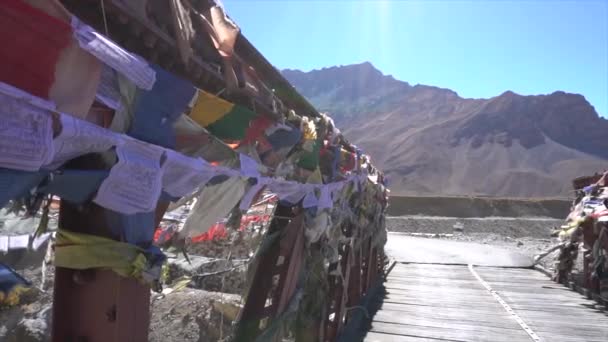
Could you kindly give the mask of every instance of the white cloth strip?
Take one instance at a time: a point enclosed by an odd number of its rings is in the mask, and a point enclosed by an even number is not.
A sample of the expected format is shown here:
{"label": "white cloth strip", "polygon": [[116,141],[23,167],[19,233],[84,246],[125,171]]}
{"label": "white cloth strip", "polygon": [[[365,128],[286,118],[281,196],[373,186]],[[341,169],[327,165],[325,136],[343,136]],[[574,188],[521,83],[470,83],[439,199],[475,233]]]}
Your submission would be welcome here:
{"label": "white cloth strip", "polygon": [[104,65],[102,69],[101,75],[101,79],[97,90],[96,99],[105,105],[114,110],[118,111],[122,109],[121,96],[117,76],[115,71],[111,68],[105,65]]}
{"label": "white cloth strip", "polygon": [[113,147],[122,145],[124,142],[122,135],[103,128],[94,124],[65,114],[60,114],[61,132],[53,141],[54,151],[54,155],[51,163],[49,163],[49,168],[53,170],[69,160],[88,153],[103,152],[107,151]]}
{"label": "white cloth strip", "polygon": [[0,236],[0,253],[4,253],[8,252],[8,236]]}
{"label": "white cloth strip", "polygon": [[27,249],[29,245],[30,240],[32,241],[31,250],[35,251],[39,249],[42,245],[52,237],[54,233],[48,232],[34,238],[34,234],[25,235],[27,234],[17,235],[4,235],[0,236],[0,252],[5,253],[11,250],[23,249]]}
{"label": "white cloth strip", "polygon": [[78,42],[80,47],[94,56],[104,63],[122,74],[134,83],[140,88],[147,90],[151,90],[156,80],[156,73],[143,58],[127,51],[106,37],[97,32],[91,27],[81,22],[78,18],[74,16],[71,23],[74,31],[74,37]]}
{"label": "white cloth strip", "polygon": [[4,82],[0,82],[0,94],[2,94],[29,104],[44,110],[52,111],[56,110],[56,105],[51,101],[46,100],[31,94]]}
{"label": "white cloth strip", "polygon": [[42,234],[39,236],[33,239],[32,244],[32,249],[34,250],[38,250],[44,243],[50,239],[53,233],[49,232]]}
{"label": "white cloth strip", "polygon": [[29,244],[30,236],[28,235],[17,235],[15,236],[9,236],[8,239],[8,250],[25,249],[27,249]]}

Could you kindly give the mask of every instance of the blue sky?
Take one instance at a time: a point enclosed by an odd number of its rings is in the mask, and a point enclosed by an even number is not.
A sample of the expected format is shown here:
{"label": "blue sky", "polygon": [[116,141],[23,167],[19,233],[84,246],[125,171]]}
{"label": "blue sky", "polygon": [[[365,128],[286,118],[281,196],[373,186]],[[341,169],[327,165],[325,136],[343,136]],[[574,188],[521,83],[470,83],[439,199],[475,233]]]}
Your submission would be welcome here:
{"label": "blue sky", "polygon": [[450,88],[464,97],[485,98],[495,96],[507,90],[526,95],[550,93],[557,90],[583,94],[602,116],[608,116],[608,0],[523,0],[519,1],[483,0],[466,1],[450,0],[439,1],[287,0],[223,0],[228,13],[239,24],[246,37],[278,68],[294,68],[306,71],[336,65],[344,65],[369,61],[384,73],[412,84],[424,84]]}

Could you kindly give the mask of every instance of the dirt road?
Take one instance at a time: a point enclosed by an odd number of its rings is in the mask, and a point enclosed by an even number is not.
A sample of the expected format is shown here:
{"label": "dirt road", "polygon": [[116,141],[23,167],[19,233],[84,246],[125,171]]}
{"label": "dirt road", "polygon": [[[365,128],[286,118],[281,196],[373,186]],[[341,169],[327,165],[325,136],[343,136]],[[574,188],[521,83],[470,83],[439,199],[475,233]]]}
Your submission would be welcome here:
{"label": "dirt road", "polygon": [[388,241],[385,248],[388,254],[399,262],[420,263],[475,265],[506,267],[531,267],[533,263],[532,257],[526,254],[491,245],[468,242],[413,237],[398,233],[389,233]]}

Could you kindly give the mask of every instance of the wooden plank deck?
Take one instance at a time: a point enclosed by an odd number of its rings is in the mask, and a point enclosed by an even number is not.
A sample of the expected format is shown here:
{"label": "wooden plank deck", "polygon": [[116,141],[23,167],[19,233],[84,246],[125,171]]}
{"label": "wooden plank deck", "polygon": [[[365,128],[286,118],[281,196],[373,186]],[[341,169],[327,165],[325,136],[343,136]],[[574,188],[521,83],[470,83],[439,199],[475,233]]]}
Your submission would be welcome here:
{"label": "wooden plank deck", "polygon": [[[365,337],[365,342],[417,341],[485,341],[502,342],[535,341],[533,337],[525,331],[515,318],[482,284],[466,266],[455,266],[420,264],[398,264],[391,273],[385,285],[387,292],[380,309],[373,318],[370,330]],[[595,303],[568,289],[552,282],[545,276],[535,270],[485,267],[474,267],[477,273],[523,321],[541,341],[552,342],[597,341],[608,342],[608,314]]]}

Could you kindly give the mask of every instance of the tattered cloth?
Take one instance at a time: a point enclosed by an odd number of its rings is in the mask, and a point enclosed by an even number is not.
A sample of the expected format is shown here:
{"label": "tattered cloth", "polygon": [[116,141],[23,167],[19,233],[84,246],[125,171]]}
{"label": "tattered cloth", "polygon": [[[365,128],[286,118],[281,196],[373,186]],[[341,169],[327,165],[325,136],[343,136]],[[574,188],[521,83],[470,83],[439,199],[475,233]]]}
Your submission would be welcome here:
{"label": "tattered cloth", "polygon": [[198,91],[197,96],[194,102],[190,116],[195,121],[210,132],[222,140],[235,141],[239,141],[245,139],[247,130],[250,126],[250,122],[257,117],[256,113],[242,106],[233,104],[205,91]]}
{"label": "tattered cloth", "polygon": [[0,307],[5,306],[13,306],[19,304],[21,296],[23,293],[28,291],[31,284],[17,273],[11,268],[1,263],[0,264]]}
{"label": "tattered cloth", "polygon": [[72,29],[69,24],[48,15],[28,5],[20,0],[5,0],[0,8],[0,39],[4,42],[4,46],[0,51],[0,74],[1,80],[43,98],[48,98],[50,89],[55,80],[55,68],[62,50],[68,47],[72,38]]}
{"label": "tattered cloth", "polygon": [[155,245],[146,250],[134,245],[98,236],[71,232],[64,230],[58,230],[55,248],[55,266],[60,267],[81,270],[95,268],[109,269],[124,277],[131,277],[152,285],[159,281],[162,265],[165,259],[164,255]]}
{"label": "tattered cloth", "polygon": [[21,0],[4,0],[0,9],[0,40],[4,42],[0,57],[0,81],[5,82],[39,97],[54,101],[59,111],[82,117],[86,116],[93,103],[100,78],[102,64],[93,56],[80,48],[79,44],[73,37],[73,31],[70,24],[71,16],[57,1],[40,2],[41,9],[35,8]]}

